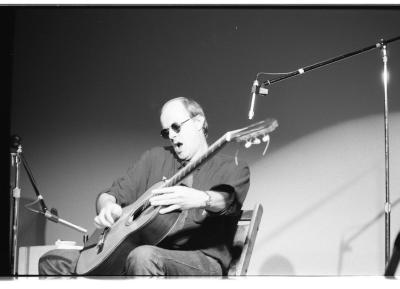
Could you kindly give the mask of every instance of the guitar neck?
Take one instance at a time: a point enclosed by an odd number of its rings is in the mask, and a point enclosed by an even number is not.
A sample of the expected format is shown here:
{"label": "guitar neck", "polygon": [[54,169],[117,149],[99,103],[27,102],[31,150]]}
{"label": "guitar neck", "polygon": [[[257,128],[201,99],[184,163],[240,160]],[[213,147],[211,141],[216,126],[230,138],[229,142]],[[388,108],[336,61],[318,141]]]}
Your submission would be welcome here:
{"label": "guitar neck", "polygon": [[169,179],[165,181],[162,187],[168,187],[177,185],[180,182],[197,168],[203,164],[225,146],[229,142],[233,140],[238,142],[243,141],[253,140],[258,137],[266,135],[274,130],[278,125],[277,121],[274,119],[268,119],[256,123],[244,128],[232,131],[226,133],[215,142],[207,148],[206,152],[197,158],[189,162],[185,167],[180,170],[173,176]]}
{"label": "guitar neck", "polygon": [[224,147],[228,142],[228,141],[225,135],[224,135],[215,142],[210,146],[208,148],[205,153],[204,153],[199,157],[196,159],[191,161],[183,168],[179,171],[173,176],[164,183],[163,187],[168,187],[176,185],[180,182],[197,168],[199,167]]}

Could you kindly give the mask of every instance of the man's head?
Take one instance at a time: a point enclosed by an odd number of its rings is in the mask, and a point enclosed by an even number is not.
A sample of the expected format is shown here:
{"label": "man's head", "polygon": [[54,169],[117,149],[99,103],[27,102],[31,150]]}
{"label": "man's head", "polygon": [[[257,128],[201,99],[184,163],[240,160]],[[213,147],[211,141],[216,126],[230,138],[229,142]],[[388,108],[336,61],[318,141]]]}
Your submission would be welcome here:
{"label": "man's head", "polygon": [[183,160],[189,160],[201,153],[207,146],[206,139],[208,127],[203,110],[199,104],[193,100],[182,97],[175,98],[165,103],[161,110],[161,114],[160,119],[162,128],[163,128],[165,137],[169,139],[178,157]]}

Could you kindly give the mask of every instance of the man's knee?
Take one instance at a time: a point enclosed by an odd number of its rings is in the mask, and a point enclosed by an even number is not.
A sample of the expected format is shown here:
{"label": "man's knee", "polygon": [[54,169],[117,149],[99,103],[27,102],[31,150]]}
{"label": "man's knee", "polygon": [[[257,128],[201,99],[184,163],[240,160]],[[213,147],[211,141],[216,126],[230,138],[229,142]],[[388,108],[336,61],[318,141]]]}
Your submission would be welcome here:
{"label": "man's knee", "polygon": [[126,273],[129,275],[156,275],[163,274],[162,264],[157,253],[157,247],[148,245],[145,245],[134,248],[130,253],[127,258],[126,263]]}
{"label": "man's knee", "polygon": [[48,254],[46,254],[42,256],[39,258],[38,266],[38,269],[39,275],[53,275],[50,273],[52,270],[51,260]]}
{"label": "man's knee", "polygon": [[68,250],[56,249],[48,252],[41,256],[39,259],[38,269],[39,275],[73,275],[74,271],[79,255],[79,250]]}

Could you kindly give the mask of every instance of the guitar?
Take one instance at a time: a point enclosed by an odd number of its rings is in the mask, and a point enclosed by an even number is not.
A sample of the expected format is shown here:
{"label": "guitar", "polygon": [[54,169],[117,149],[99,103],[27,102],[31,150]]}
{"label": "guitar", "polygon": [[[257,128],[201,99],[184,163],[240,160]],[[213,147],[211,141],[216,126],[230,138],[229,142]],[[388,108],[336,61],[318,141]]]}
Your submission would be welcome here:
{"label": "guitar", "polygon": [[276,119],[267,119],[241,129],[227,132],[207,149],[205,153],[190,162],[169,179],[157,183],[152,186],[133,203],[123,208],[120,218],[110,227],[103,229],[97,229],[90,237],[82,249],[77,263],[76,272],[79,275],[121,275],[125,264],[124,260],[132,249],[141,245],[156,245],[173,232],[179,231],[183,224],[188,211],[176,211],[163,215],[159,214],[160,206],[151,206],[149,200],[152,195],[152,191],[157,188],[168,187],[179,184],[183,179],[213,156],[229,142],[234,141],[239,142],[256,143],[260,143],[259,137],[264,138],[278,126]]}

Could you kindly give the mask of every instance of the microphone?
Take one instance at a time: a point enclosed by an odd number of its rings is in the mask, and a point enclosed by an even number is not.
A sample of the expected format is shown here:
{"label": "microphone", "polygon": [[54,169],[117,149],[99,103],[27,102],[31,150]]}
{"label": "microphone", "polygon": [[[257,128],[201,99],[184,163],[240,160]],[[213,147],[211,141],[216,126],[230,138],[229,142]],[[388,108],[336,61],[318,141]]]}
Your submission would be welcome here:
{"label": "microphone", "polygon": [[49,212],[49,210],[44,211],[46,212],[38,211],[37,212],[41,214],[42,214],[48,219],[53,222],[62,224],[78,231],[82,233],[87,233],[87,230],[79,226],[73,224],[69,222],[58,217],[58,214],[56,209],[52,208]]}
{"label": "microphone", "polygon": [[249,120],[253,119],[254,115],[255,99],[257,94],[258,95],[264,95],[268,94],[268,89],[261,87],[257,79],[254,82],[251,90],[252,94],[249,112],[248,116]]}
{"label": "microphone", "polygon": [[255,98],[257,93],[257,89],[259,85],[258,79],[257,81],[256,79],[253,83],[252,89],[251,90],[252,94],[250,106],[248,117],[250,121],[254,116],[254,112]]}

